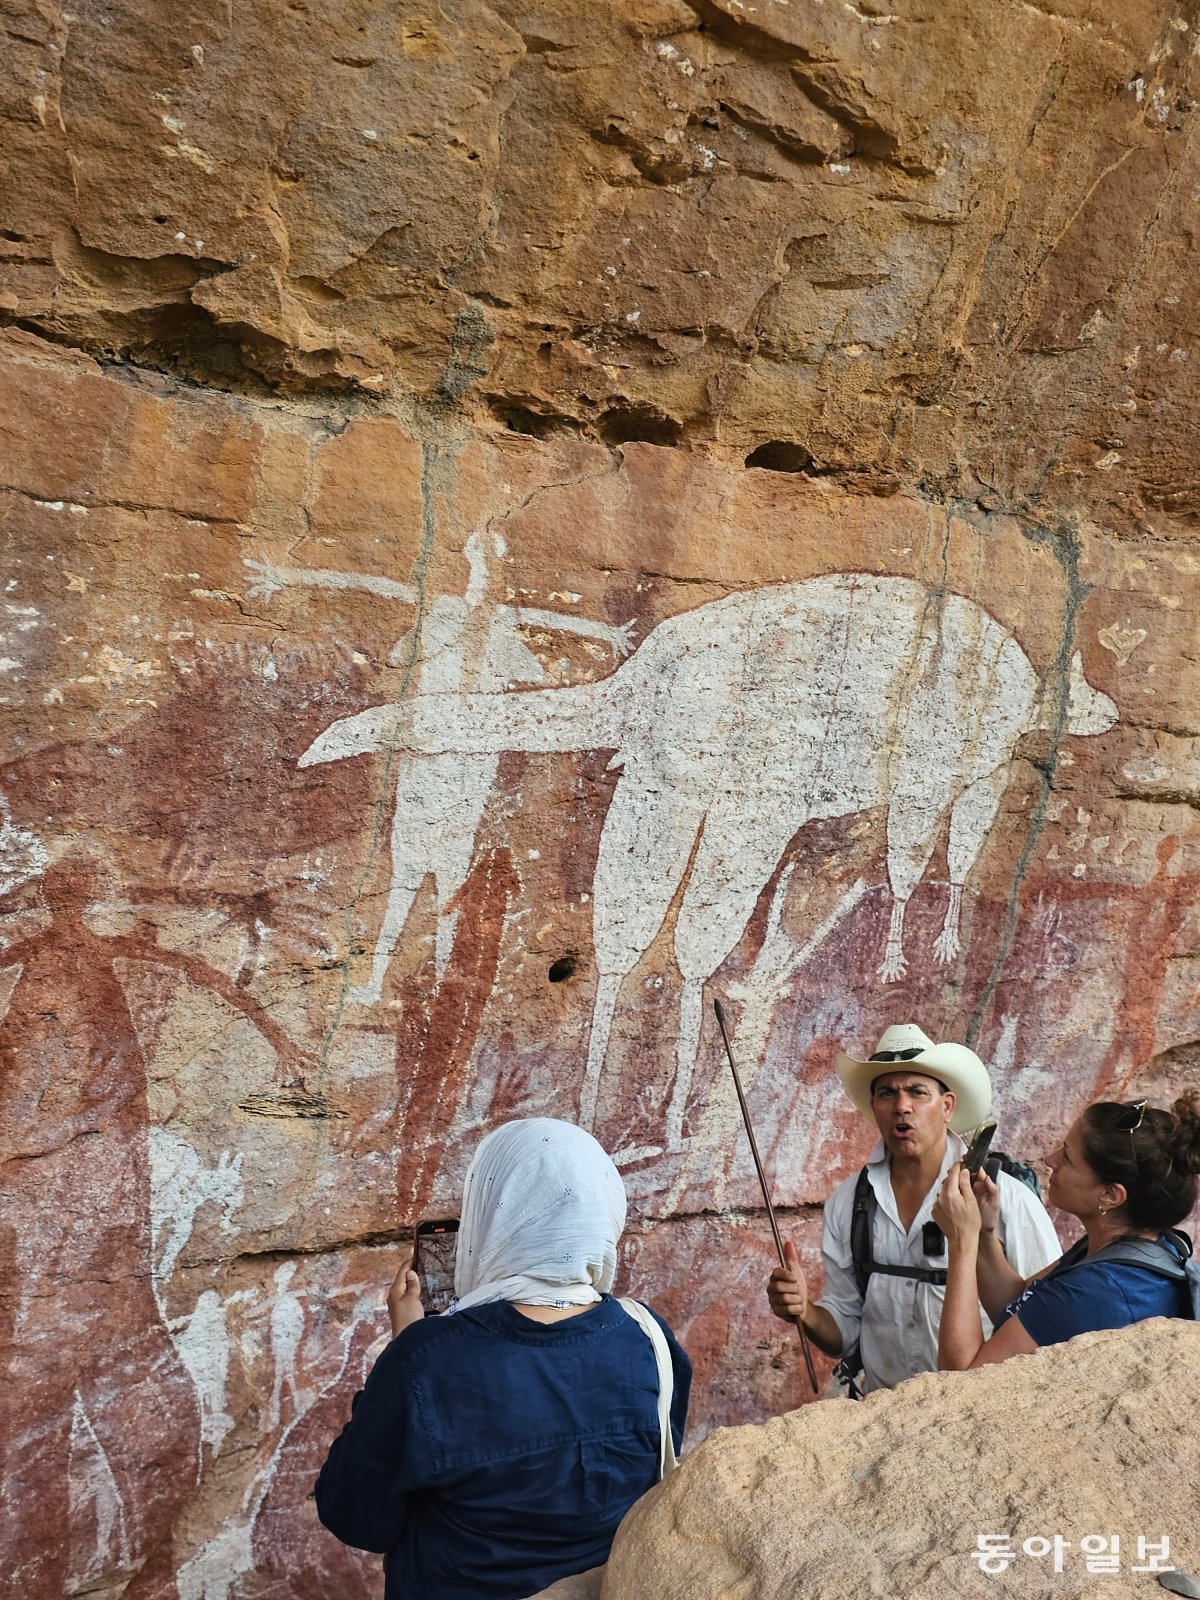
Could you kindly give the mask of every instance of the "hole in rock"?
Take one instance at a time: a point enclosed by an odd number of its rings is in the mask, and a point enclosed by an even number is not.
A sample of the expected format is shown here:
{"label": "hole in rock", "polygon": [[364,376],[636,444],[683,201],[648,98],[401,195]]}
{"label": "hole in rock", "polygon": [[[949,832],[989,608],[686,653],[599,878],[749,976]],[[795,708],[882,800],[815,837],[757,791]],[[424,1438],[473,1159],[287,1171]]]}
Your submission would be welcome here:
{"label": "hole in rock", "polygon": [[493,416],[510,431],[536,438],[546,438],[563,431],[577,431],[578,424],[571,418],[555,412],[543,413],[522,405],[489,396],[489,403]]}
{"label": "hole in rock", "polygon": [[646,442],[667,447],[678,446],[684,430],[678,420],[647,405],[634,404],[627,406],[616,406],[605,411],[599,419],[598,431],[602,440],[610,446],[633,442]]}
{"label": "hole in rock", "polygon": [[578,958],[573,954],[569,954],[554,961],[548,971],[548,978],[551,983],[560,983],[568,980],[575,975],[578,969]]}
{"label": "hole in rock", "polygon": [[803,447],[791,441],[773,440],[762,444],[745,457],[745,467],[780,472],[799,473],[812,471],[814,459]]}

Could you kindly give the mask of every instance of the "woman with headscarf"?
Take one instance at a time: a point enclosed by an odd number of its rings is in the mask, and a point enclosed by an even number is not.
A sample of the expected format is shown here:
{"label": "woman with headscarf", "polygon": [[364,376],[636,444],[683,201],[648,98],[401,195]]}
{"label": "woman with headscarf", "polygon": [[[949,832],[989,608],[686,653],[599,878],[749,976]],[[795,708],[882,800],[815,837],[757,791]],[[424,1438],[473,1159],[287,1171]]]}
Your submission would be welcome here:
{"label": "woman with headscarf", "polygon": [[[1121,1327],[1156,1316],[1191,1317],[1191,1238],[1176,1227],[1196,1206],[1200,1168],[1200,1091],[1190,1090],[1168,1110],[1146,1103],[1095,1102],[1078,1117],[1048,1159],[1051,1175],[1046,1199],[1084,1224],[1085,1236],[1045,1271],[1025,1281],[1009,1265],[995,1237],[996,1191],[984,1173],[973,1184],[960,1164],[950,1169],[932,1215],[947,1237],[948,1278],[939,1336],[939,1367],[944,1370],[969,1370],[1067,1340],[1081,1333]],[[985,1340],[980,1329],[979,1300],[994,1320],[994,1333]]]}
{"label": "woman with headscarf", "polygon": [[[654,1342],[610,1294],[626,1212],[624,1186],[613,1163],[589,1133],[553,1118],[504,1124],[481,1140],[466,1176],[457,1246],[454,1307],[442,1317],[422,1317],[416,1273],[402,1269],[388,1298],[394,1338],[378,1359],[317,1479],[316,1498],[321,1522],[347,1544],[386,1554],[385,1600],[524,1600],[559,1579],[603,1564],[624,1512],[659,1479],[667,1442],[659,1437],[660,1378]],[[689,1359],[657,1317],[669,1347],[671,1445],[680,1448],[692,1372]]]}

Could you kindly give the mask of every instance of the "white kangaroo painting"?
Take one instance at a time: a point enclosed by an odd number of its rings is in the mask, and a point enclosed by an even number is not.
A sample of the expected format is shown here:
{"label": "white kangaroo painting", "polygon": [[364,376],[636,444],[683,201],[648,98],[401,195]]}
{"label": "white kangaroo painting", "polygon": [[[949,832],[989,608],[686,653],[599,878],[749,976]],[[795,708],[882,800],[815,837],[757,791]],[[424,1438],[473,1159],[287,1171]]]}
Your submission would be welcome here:
{"label": "white kangaroo painting", "polygon": [[948,820],[949,903],[934,954],[945,963],[958,954],[961,892],[997,815],[1018,738],[1037,727],[1095,736],[1118,720],[1114,701],[1087,684],[1076,654],[1066,682],[1045,686],[1016,638],[974,601],[897,577],[839,574],[740,592],[664,620],[606,679],[573,687],[486,693],[423,693],[334,722],[300,757],[302,767],[393,748],[425,755],[610,750],[620,774],[602,830],[594,878],[593,932],[598,981],[580,1108],[583,1125],[593,1124],[613,1015],[623,981],[651,945],[682,885],[673,948],[683,983],[675,1076],[666,1116],[666,1146],[679,1150],[702,1017],[702,988],[737,945],[790,840],[805,823],[884,808],[892,911],[879,976],[887,983],[904,976],[904,912]]}

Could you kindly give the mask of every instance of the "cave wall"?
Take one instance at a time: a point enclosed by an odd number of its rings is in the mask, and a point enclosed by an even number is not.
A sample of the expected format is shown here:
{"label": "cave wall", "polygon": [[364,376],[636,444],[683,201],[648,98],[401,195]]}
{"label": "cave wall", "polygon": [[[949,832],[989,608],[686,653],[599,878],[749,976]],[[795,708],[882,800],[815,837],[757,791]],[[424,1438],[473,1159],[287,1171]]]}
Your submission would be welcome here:
{"label": "cave wall", "polygon": [[832,1076],[833,1056],[901,1018],[973,1044],[992,1065],[1005,1148],[1036,1157],[1096,1095],[1166,1094],[1197,1076],[1200,1005],[1196,269],[1195,6],[766,3],[137,5],[9,3],[0,146],[0,514],[6,558],[0,616],[0,1309],[3,1593],[227,1600],[373,1592],[378,1571],[316,1528],[310,1481],[386,1328],[381,1296],[414,1219],[452,1209],[479,1132],[515,1114],[582,1116],[619,1159],[632,1200],[621,1282],[668,1314],[697,1363],[694,1435],[801,1403],[794,1337],[765,1311],[770,1245],[708,1003],[722,995],[787,1228],[815,1264],[823,1198],[872,1143]]}

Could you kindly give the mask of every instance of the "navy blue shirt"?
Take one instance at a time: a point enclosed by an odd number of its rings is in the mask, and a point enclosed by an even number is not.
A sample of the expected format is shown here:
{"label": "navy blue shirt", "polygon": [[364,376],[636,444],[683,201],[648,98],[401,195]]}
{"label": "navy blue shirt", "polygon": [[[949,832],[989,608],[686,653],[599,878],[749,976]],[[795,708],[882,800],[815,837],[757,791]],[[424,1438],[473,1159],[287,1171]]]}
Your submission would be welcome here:
{"label": "navy blue shirt", "polygon": [[[1044,1277],[1035,1281],[1007,1307],[1003,1321],[1013,1314],[1038,1346],[1053,1345],[1085,1332],[1124,1327],[1138,1321],[1157,1316],[1190,1317],[1190,1295],[1186,1282],[1172,1280],[1131,1263],[1086,1259],[1086,1236]],[[1159,1242],[1172,1249],[1170,1237],[1161,1235]]]}
{"label": "navy blue shirt", "polygon": [[[631,1505],[658,1480],[657,1369],[651,1342],[615,1300],[608,1298],[579,1315],[545,1326],[502,1302],[416,1322],[385,1348],[353,1404],[351,1419],[332,1446],[315,1488],[321,1522],[348,1545],[387,1554],[385,1596],[390,1600],[524,1600],[560,1578],[604,1563],[618,1524]],[[692,1366],[660,1319],[668,1336],[674,1368],[672,1429],[678,1450],[686,1418]]]}

